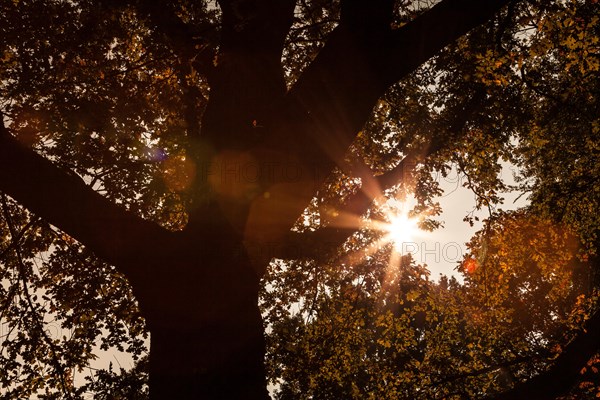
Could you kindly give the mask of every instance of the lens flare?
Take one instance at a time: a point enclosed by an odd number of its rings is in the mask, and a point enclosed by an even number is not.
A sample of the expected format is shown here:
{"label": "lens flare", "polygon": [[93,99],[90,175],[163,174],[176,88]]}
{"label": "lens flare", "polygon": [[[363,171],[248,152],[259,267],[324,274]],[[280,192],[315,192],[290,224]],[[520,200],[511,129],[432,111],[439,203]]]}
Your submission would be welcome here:
{"label": "lens flare", "polygon": [[418,220],[409,217],[407,213],[400,213],[398,214],[394,214],[388,215],[389,222],[385,227],[387,232],[386,239],[390,242],[392,242],[397,249],[402,249],[403,244],[414,242],[418,229]]}

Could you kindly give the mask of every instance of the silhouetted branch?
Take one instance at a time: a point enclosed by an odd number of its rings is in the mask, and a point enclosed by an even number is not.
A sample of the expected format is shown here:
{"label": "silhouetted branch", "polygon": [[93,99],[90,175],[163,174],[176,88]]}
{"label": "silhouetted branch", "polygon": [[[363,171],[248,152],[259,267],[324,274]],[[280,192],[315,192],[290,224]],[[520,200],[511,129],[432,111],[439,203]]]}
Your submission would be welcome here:
{"label": "silhouetted branch", "polygon": [[524,382],[519,383],[511,390],[494,397],[495,400],[545,399],[554,399],[567,393],[572,389],[580,376],[580,371],[586,364],[600,349],[600,312],[596,311],[586,323],[583,330],[568,344],[548,370]]}
{"label": "silhouetted branch", "polygon": [[[131,265],[133,260],[140,260],[147,256],[152,257],[152,249],[161,248],[156,244],[164,242],[170,233],[154,223],[142,219],[116,205],[93,190],[74,174],[61,169],[48,160],[27,148],[12,137],[4,125],[0,123],[0,189],[32,212],[75,238],[93,251],[99,256],[116,265]],[[122,271],[128,274],[138,274],[143,275],[144,271]]]}
{"label": "silhouetted branch", "polygon": [[444,0],[406,25],[396,30],[384,25],[385,19],[381,16],[372,23],[363,20],[352,11],[363,11],[360,7],[348,7],[348,15],[331,34],[324,47],[312,63],[306,69],[288,94],[289,107],[296,108],[297,123],[309,127],[296,142],[301,152],[309,150],[316,155],[314,147],[318,147],[322,157],[341,161],[347,148],[368,117],[376,102],[390,86],[412,72],[443,48],[471,30],[487,21],[511,0]]}

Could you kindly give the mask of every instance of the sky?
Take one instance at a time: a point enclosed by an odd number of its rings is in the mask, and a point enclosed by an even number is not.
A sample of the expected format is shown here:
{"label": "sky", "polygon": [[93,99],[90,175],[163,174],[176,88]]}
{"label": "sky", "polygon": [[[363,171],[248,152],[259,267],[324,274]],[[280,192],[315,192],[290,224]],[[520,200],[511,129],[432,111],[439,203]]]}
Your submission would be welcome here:
{"label": "sky", "polygon": [[[468,189],[462,186],[464,177],[457,174],[455,169],[445,178],[439,177],[439,182],[444,193],[438,200],[443,210],[443,214],[435,219],[443,222],[443,226],[432,232],[417,231],[412,243],[407,243],[404,249],[412,254],[416,262],[427,264],[431,273],[431,278],[437,280],[441,274],[446,275],[453,275],[457,277],[455,269],[458,263],[467,251],[466,243],[483,225],[481,221],[489,214],[487,210],[476,211],[474,215],[480,217],[480,222],[475,222],[473,227],[463,221],[464,217],[474,209],[476,202],[474,194]],[[511,210],[527,205],[526,196],[520,196],[522,192],[514,191],[500,195],[505,199],[503,204],[496,207],[505,210]],[[513,173],[516,167],[508,163],[504,163],[500,177],[506,184],[514,184]]]}

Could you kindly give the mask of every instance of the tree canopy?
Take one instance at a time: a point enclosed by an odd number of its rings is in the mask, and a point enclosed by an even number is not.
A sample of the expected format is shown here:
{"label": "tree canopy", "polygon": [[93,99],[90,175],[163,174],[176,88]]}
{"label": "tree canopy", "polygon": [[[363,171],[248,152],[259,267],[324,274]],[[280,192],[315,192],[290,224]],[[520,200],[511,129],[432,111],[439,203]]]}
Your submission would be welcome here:
{"label": "tree canopy", "polygon": [[[600,8],[597,0],[335,0],[175,0],[157,3],[149,0],[0,0],[0,398],[98,399],[266,399],[270,394],[277,399],[523,399],[591,399],[600,397],[599,229],[600,185]],[[428,268],[389,240],[390,222],[400,216],[426,230],[441,229],[440,178],[456,170],[476,200],[473,212],[462,216],[466,224],[479,224],[453,277],[432,278]],[[132,366],[90,368],[102,351],[122,352],[132,358]],[[503,204],[503,195],[516,190],[528,198],[528,205],[516,210]],[[514,185],[502,179],[502,167],[515,165]]]}

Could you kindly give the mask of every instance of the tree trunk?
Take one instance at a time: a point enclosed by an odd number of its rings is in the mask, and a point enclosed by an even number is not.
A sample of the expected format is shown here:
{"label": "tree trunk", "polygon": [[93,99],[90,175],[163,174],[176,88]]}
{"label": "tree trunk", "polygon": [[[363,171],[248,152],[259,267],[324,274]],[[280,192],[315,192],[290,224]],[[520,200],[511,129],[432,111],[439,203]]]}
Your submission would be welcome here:
{"label": "tree trunk", "polygon": [[150,400],[175,399],[269,399],[264,379],[265,375],[263,362],[264,344],[262,325],[258,306],[254,306],[253,314],[231,319],[200,323],[196,323],[192,330],[180,323],[174,326],[151,329],[150,364]]}
{"label": "tree trunk", "polygon": [[152,262],[155,270],[162,270],[162,274],[148,277],[134,286],[143,313],[146,317],[151,336],[150,351],[150,396],[151,400],[177,399],[268,399],[265,378],[264,357],[265,351],[264,330],[258,304],[259,281],[239,236],[224,224],[213,226],[202,234],[187,232],[170,243],[165,243],[164,254]]}

